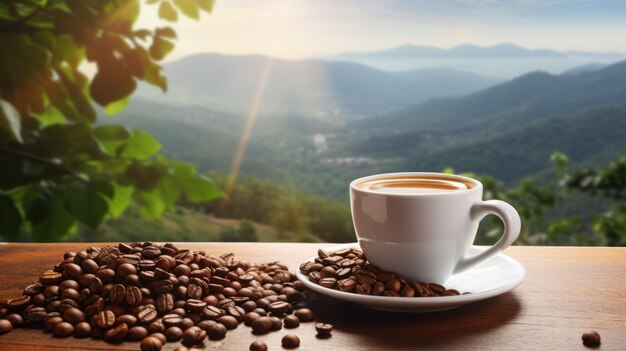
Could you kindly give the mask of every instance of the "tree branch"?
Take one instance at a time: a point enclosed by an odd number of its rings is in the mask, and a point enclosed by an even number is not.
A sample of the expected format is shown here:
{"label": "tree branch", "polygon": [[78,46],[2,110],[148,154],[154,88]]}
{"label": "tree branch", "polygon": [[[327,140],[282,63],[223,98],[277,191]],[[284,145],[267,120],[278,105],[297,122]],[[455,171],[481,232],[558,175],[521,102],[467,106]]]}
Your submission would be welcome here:
{"label": "tree branch", "polygon": [[7,156],[13,158],[26,160],[35,162],[45,164],[60,170],[69,175],[83,182],[87,182],[87,178],[86,180],[85,177],[74,171],[65,167],[60,163],[52,160],[28,153],[4,148],[0,148],[0,155]]}

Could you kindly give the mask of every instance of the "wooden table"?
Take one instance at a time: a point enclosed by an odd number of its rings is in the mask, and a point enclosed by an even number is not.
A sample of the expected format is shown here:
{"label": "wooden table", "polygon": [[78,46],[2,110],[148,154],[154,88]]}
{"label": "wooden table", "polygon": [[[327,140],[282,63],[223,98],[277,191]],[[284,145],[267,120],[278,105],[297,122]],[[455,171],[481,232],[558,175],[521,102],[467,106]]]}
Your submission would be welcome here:
{"label": "wooden table", "polygon": [[[449,311],[426,314],[403,314],[383,312],[313,294],[308,304],[316,314],[317,320],[331,323],[336,327],[332,338],[324,340],[316,339],[313,323],[304,323],[297,329],[289,331],[284,329],[262,336],[252,335],[248,327],[241,325],[220,341],[205,341],[205,349],[247,350],[250,343],[256,339],[264,340],[271,350],[281,350],[280,339],[287,333],[297,334],[301,340],[300,350],[390,350],[418,349],[441,350],[585,350],[580,338],[583,332],[590,329],[598,330],[602,337],[601,350],[626,350],[626,248],[528,247],[511,247],[505,252],[521,262],[527,270],[526,280],[513,291],[494,298]],[[0,297],[15,297],[20,295],[24,286],[36,279],[40,272],[51,267],[60,260],[65,251],[78,251],[86,247],[99,244],[64,244],[0,244]],[[178,245],[213,253],[234,252],[238,257],[256,262],[280,260],[295,270],[301,261],[315,254],[321,244],[231,243],[190,243]],[[59,339],[42,330],[20,328],[0,337],[0,350],[43,350],[76,349],[106,350],[113,349],[138,350],[138,344],[129,342],[115,345],[96,340],[71,338]],[[170,342],[163,350],[173,350],[178,344]]]}

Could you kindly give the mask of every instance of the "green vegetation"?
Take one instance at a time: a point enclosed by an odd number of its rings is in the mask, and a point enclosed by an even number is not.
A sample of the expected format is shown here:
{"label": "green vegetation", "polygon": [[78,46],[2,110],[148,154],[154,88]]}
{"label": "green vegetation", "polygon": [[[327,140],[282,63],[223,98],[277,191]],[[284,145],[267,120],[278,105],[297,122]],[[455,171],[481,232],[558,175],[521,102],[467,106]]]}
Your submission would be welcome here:
{"label": "green vegetation", "polygon": [[[174,210],[179,200],[202,203],[219,197],[221,193],[211,180],[197,173],[194,165],[168,159],[158,154],[162,146],[153,136],[141,130],[131,130],[121,125],[96,126],[96,103],[108,114],[120,112],[126,105],[138,82],[146,82],[165,91],[168,85],[159,62],[173,49],[176,33],[170,26],[152,29],[134,28],[140,11],[140,0],[25,0],[21,1],[4,1],[0,3],[0,145],[0,236],[12,241],[24,236],[39,241],[52,241],[66,238],[77,231],[80,224],[96,229],[105,218],[119,217],[132,203],[144,217],[159,218],[165,210]],[[201,11],[210,12],[213,0],[173,1],[176,8],[169,1],[149,0],[148,4],[158,4],[160,18],[175,22],[179,11],[187,17],[198,19]],[[87,75],[82,70],[87,62],[95,68],[94,75]]]}
{"label": "green vegetation", "polygon": [[[355,238],[348,205],[305,193],[270,182],[247,177],[237,183],[226,207],[217,201],[200,207],[189,208],[179,207],[176,213],[168,213],[159,221],[151,221],[143,218],[135,211],[130,211],[118,219],[106,222],[98,232],[86,228],[71,240],[89,241],[145,240],[148,236],[151,240],[170,241],[248,241],[353,242]],[[516,243],[526,245],[599,245],[626,246],[626,157],[622,157],[603,168],[572,168],[566,155],[555,152],[552,157],[555,172],[552,181],[544,181],[534,177],[525,178],[513,188],[506,188],[502,182],[491,176],[482,176],[469,173],[465,175],[478,178],[484,184],[484,199],[500,199],[511,203],[519,212],[522,219],[522,231]],[[489,217],[481,223],[476,244],[492,244],[498,239],[502,231],[501,222],[494,218]],[[206,214],[221,211],[224,216],[235,219],[220,219]],[[226,178],[217,174],[211,176],[222,184]]]}

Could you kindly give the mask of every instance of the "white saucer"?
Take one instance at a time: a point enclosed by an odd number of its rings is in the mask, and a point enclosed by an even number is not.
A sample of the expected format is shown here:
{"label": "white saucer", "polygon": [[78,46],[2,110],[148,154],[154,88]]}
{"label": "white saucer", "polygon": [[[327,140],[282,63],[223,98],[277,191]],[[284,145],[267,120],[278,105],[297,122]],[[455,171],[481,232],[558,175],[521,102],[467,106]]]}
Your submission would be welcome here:
{"label": "white saucer", "polygon": [[[508,292],[520,284],[525,276],[525,269],[518,261],[501,253],[462,273],[452,276],[445,284],[446,288],[471,293],[463,295],[439,297],[417,297],[411,298],[361,295],[354,293],[349,293],[323,287],[308,280],[308,277],[297,270],[296,274],[299,280],[308,288],[318,293],[342,300],[365,305],[372,308],[397,312],[428,312],[446,310],[493,297]],[[335,251],[345,248],[360,248],[357,242],[324,249],[328,252]],[[471,246],[469,254],[475,255],[489,248],[484,246]],[[308,260],[313,261],[315,256]]]}

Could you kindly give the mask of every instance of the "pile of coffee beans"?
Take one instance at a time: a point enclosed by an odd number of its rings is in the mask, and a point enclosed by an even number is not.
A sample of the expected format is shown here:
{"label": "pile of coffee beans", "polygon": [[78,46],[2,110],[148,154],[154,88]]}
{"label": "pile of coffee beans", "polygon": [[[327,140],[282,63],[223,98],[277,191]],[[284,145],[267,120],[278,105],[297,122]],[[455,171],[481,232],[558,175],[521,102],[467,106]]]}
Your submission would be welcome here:
{"label": "pile of coffee beans", "polygon": [[[211,340],[222,340],[228,331],[243,323],[251,327],[253,334],[263,334],[281,329],[298,327],[300,323],[314,321],[313,311],[302,307],[306,300],[305,287],[286,266],[276,262],[261,264],[239,260],[233,254],[209,255],[205,252],[179,248],[172,244],[159,245],[148,241],[129,244],[121,243],[117,246],[91,247],[78,253],[67,252],[64,257],[53,269],[42,273],[37,281],[25,288],[22,296],[7,301],[0,306],[0,335],[24,324],[45,327],[58,337],[69,337],[102,339],[113,343],[128,340],[140,341],[141,350],[159,350],[168,342],[180,342],[187,346],[201,346],[207,338]],[[297,347],[300,339],[290,334],[281,341],[285,347]],[[256,342],[249,348],[263,351],[264,343]]]}
{"label": "pile of coffee beans", "polygon": [[314,261],[308,261],[301,264],[299,268],[302,273],[307,275],[310,281],[324,287],[345,292],[367,295],[398,297],[427,297],[460,295],[460,292],[454,289],[447,289],[443,286],[435,283],[415,282],[407,281],[403,278],[392,273],[383,271],[368,262],[362,250],[351,248],[348,248],[328,253],[320,249]]}

